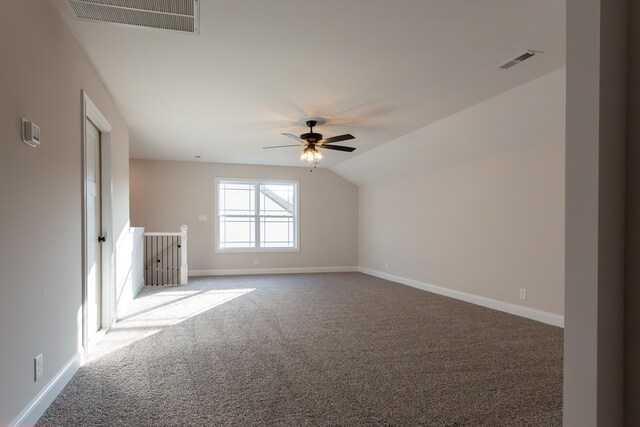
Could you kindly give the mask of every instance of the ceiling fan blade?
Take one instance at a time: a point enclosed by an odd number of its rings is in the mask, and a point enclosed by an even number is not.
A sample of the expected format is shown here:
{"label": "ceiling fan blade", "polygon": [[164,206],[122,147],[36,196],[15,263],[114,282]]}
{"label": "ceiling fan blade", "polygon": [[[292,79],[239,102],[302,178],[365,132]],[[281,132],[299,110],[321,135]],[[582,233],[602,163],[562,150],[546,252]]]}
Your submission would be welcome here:
{"label": "ceiling fan blade", "polygon": [[292,138],[299,142],[306,142],[299,137],[299,136],[288,133],[282,133],[282,135]]}
{"label": "ceiling fan blade", "polygon": [[300,147],[303,145],[301,144],[295,144],[291,145],[285,145],[273,146],[261,147],[264,149],[278,148],[287,147]]}
{"label": "ceiling fan blade", "polygon": [[355,151],[356,147],[351,147],[335,145],[321,145],[323,146],[318,146],[319,148],[326,149],[331,149],[340,151],[351,152]]}
{"label": "ceiling fan blade", "polygon": [[349,134],[343,134],[345,135],[340,135],[324,139],[321,143],[326,144],[354,139],[356,138],[353,135]]}

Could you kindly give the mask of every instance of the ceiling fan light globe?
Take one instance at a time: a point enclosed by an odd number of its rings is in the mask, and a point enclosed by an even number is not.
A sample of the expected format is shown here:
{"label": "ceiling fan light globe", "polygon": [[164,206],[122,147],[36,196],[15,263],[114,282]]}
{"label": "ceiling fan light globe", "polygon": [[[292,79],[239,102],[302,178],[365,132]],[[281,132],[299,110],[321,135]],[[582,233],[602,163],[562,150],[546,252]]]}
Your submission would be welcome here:
{"label": "ceiling fan light globe", "polygon": [[307,148],[301,153],[300,158],[300,160],[313,164],[317,163],[324,158],[321,152],[314,148]]}

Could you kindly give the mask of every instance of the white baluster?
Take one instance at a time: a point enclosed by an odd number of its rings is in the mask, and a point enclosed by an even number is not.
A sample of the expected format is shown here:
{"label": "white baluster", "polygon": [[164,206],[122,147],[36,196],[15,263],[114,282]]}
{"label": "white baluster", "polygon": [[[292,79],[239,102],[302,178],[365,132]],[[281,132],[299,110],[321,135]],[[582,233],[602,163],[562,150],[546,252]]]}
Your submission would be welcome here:
{"label": "white baluster", "polygon": [[187,232],[188,228],[187,225],[183,225],[180,227],[181,233],[181,271],[180,284],[185,285],[188,283],[188,277],[187,242]]}

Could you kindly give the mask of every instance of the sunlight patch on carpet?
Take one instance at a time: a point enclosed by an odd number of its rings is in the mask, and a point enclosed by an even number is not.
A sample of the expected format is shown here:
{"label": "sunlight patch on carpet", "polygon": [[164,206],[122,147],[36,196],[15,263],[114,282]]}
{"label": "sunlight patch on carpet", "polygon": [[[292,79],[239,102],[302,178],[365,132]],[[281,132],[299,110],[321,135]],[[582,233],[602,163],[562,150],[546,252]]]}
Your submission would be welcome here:
{"label": "sunlight patch on carpet", "polygon": [[96,360],[119,349],[126,347],[138,341],[160,332],[167,327],[175,325],[225,303],[255,290],[251,288],[243,289],[205,290],[180,291],[173,288],[169,290],[156,292],[141,296],[134,301],[128,315],[119,320],[89,354],[89,361]]}

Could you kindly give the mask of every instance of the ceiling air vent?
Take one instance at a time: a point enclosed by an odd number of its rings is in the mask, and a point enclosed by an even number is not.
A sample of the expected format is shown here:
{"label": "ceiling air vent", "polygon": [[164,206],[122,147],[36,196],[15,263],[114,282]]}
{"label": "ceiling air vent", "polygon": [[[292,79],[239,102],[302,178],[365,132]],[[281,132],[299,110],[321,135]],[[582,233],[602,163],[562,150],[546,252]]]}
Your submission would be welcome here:
{"label": "ceiling air vent", "polygon": [[198,0],[68,0],[69,5],[75,17],[80,20],[102,22],[174,31],[193,34],[199,34],[199,13]]}
{"label": "ceiling air vent", "polygon": [[543,52],[532,50],[528,50],[524,52],[496,67],[498,69],[505,69],[503,70],[509,69],[532,57],[536,54]]}

